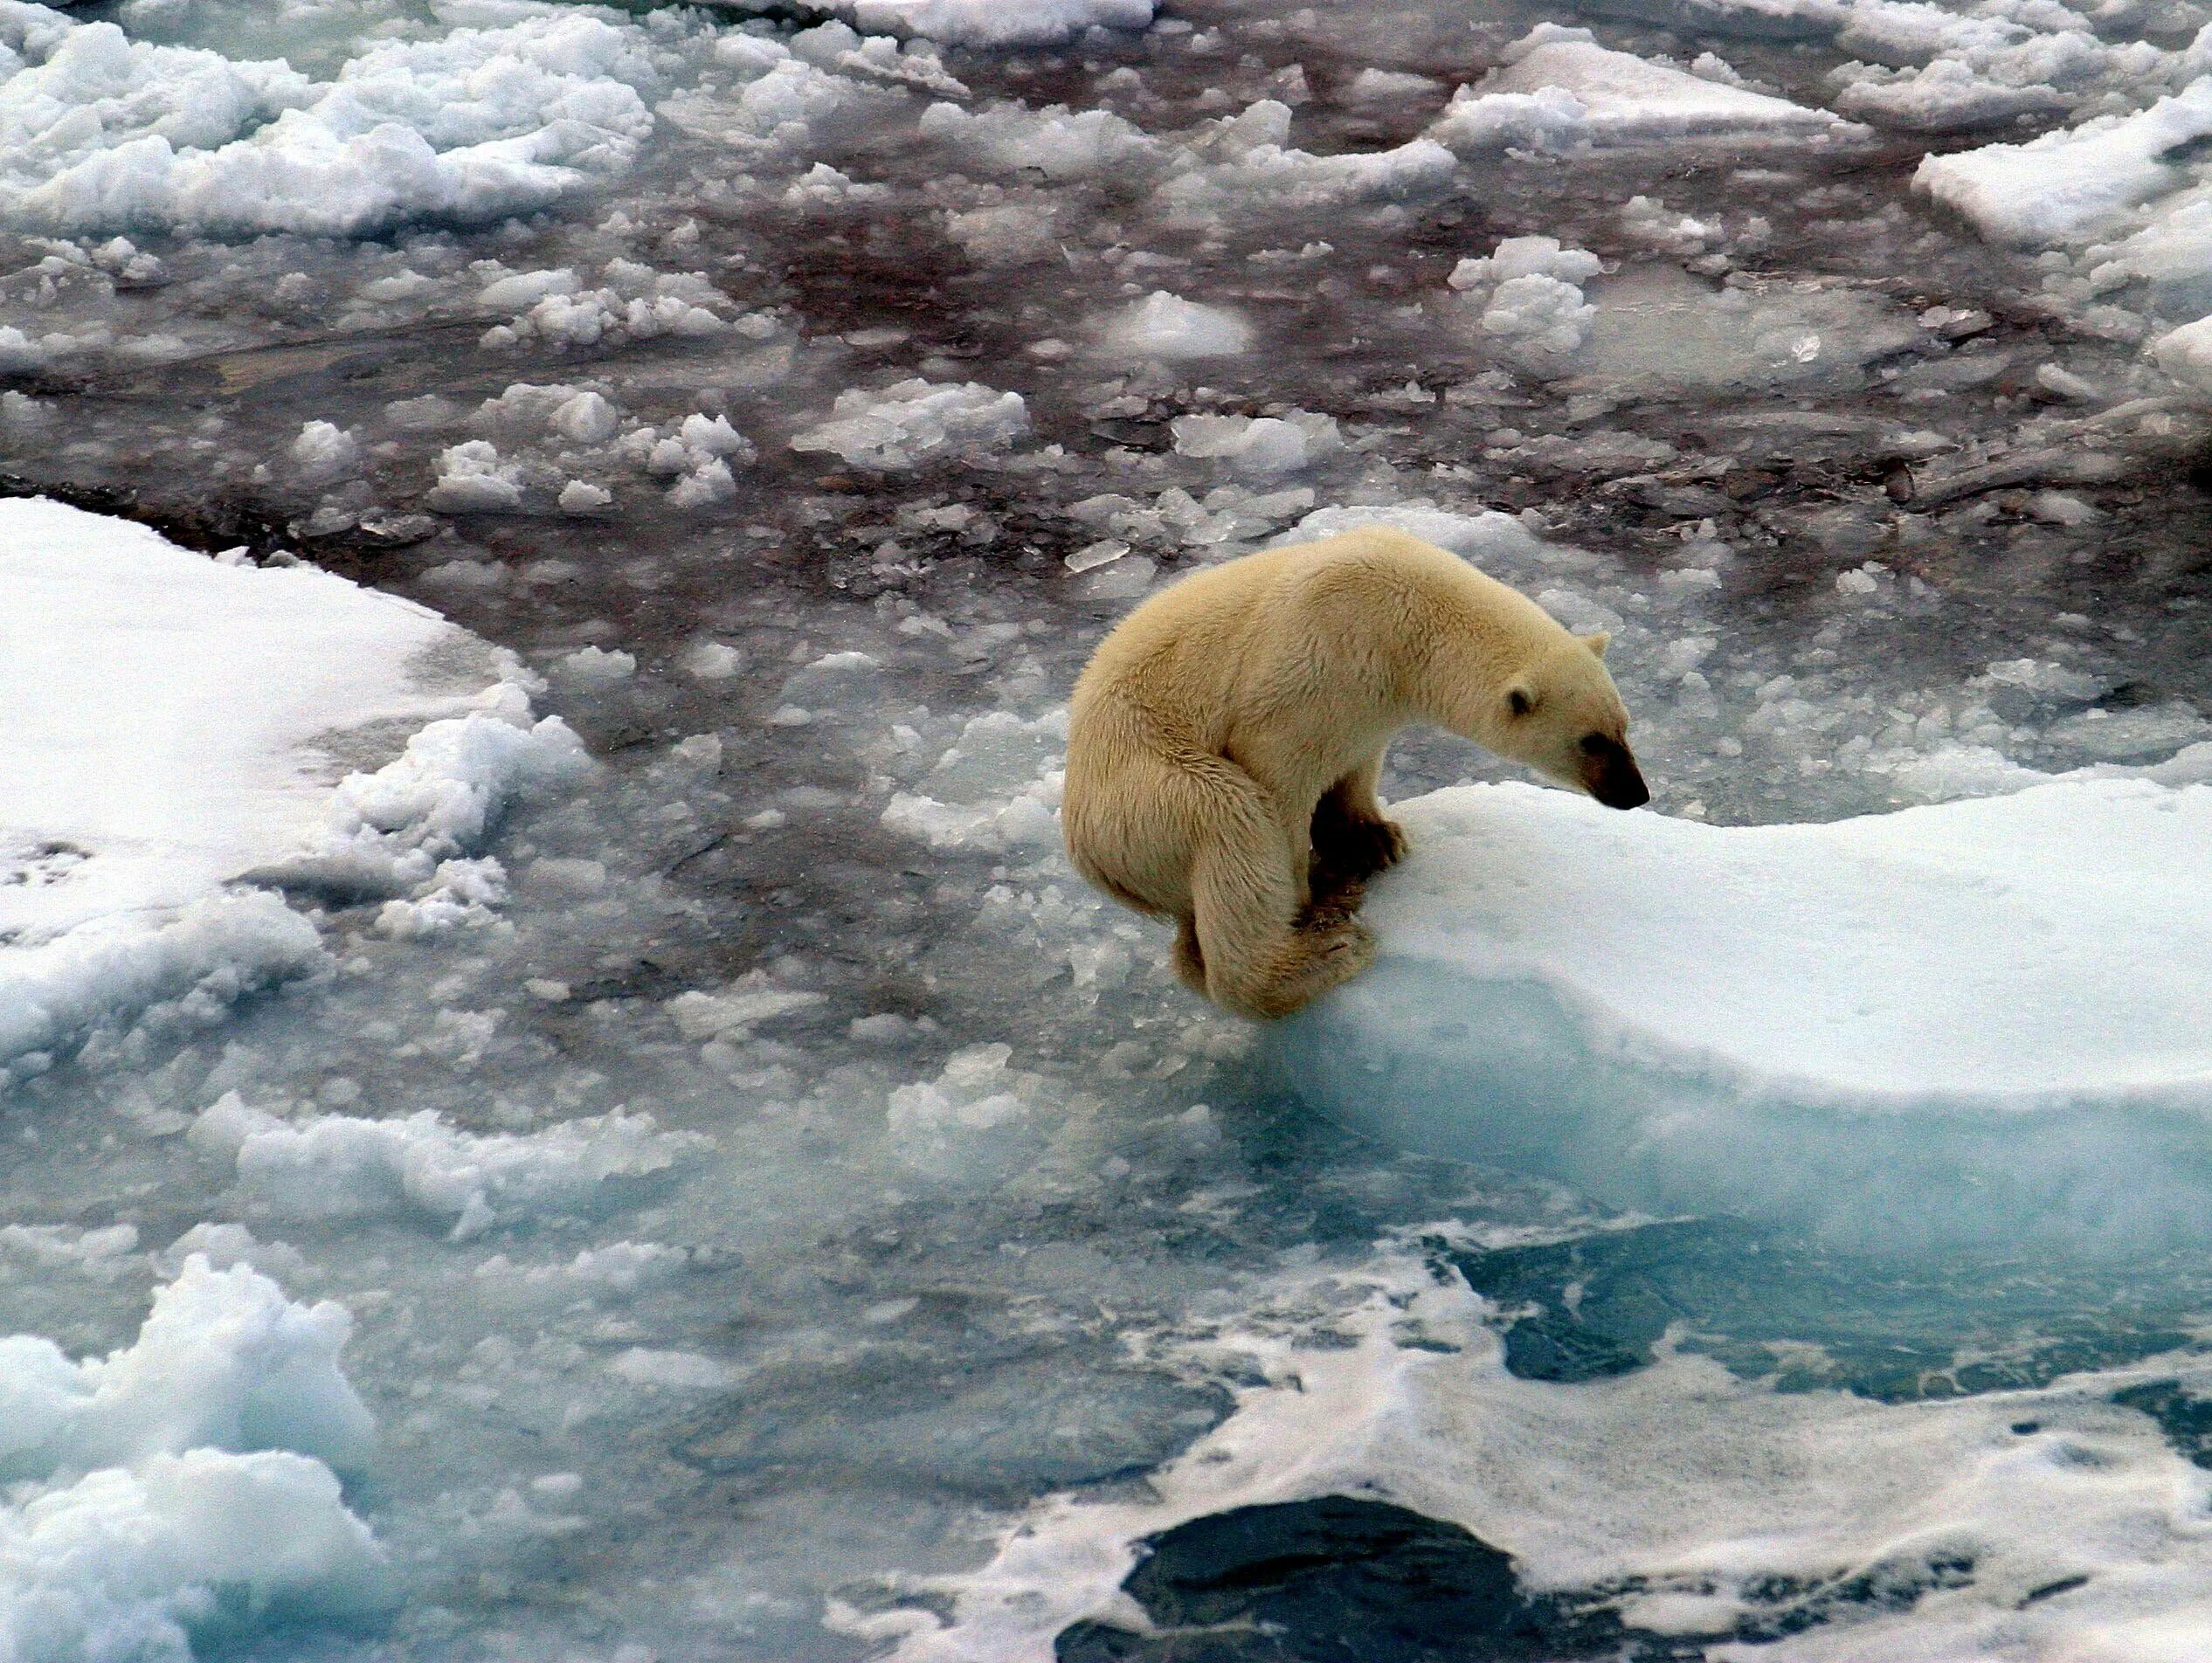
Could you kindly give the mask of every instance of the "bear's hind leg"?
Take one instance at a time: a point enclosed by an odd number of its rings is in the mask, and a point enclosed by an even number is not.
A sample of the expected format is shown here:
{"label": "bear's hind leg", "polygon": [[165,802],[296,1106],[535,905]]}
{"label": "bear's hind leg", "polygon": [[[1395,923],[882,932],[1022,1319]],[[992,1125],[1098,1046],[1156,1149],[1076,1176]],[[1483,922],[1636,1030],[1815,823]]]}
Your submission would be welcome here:
{"label": "bear's hind leg", "polygon": [[1203,955],[1192,918],[1185,916],[1178,920],[1176,937],[1171,953],[1171,964],[1179,979],[1201,997],[1208,997]]}
{"label": "bear's hind leg", "polygon": [[1315,804],[1310,832],[1313,852],[1311,887],[1317,906],[1327,899],[1354,899],[1365,881],[1395,864],[1403,855],[1407,845],[1401,829],[1384,816],[1375,789],[1382,758],[1379,752],[1372,761],[1339,779]]}
{"label": "bear's hind leg", "polygon": [[1269,816],[1257,786],[1248,783],[1232,797],[1199,850],[1192,873],[1193,930],[1208,997],[1227,1009],[1264,1019],[1287,1015],[1365,969],[1374,956],[1373,939],[1344,907],[1318,907],[1301,918],[1299,889],[1290,868],[1290,850]]}

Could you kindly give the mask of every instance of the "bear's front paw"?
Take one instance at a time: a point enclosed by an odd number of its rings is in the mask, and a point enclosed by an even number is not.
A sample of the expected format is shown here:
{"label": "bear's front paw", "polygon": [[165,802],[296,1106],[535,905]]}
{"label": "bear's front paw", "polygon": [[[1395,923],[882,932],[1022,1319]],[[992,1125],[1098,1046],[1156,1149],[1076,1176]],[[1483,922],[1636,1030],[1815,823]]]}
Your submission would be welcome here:
{"label": "bear's front paw", "polygon": [[1314,873],[1311,886],[1316,894],[1338,894],[1352,890],[1400,861],[1408,846],[1400,826],[1386,819],[1340,822],[1327,828],[1316,843]]}

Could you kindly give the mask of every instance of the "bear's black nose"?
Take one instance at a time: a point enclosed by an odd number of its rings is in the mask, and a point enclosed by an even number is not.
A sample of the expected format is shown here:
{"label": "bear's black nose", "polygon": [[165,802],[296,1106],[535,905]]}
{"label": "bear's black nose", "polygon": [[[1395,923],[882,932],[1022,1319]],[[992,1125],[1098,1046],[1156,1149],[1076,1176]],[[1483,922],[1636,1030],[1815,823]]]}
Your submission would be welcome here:
{"label": "bear's black nose", "polygon": [[1630,750],[1619,742],[1593,735],[1581,742],[1585,756],[1585,782],[1591,796],[1604,806],[1624,811],[1641,807],[1651,801],[1651,793]]}

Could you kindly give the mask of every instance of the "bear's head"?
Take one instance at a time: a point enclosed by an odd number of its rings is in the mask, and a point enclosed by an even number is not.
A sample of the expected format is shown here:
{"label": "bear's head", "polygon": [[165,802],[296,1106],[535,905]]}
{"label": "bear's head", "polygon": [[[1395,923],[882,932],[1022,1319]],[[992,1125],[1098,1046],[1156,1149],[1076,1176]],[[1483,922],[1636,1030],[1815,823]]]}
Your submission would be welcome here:
{"label": "bear's head", "polygon": [[1571,638],[1522,669],[1498,694],[1478,742],[1614,809],[1634,809],[1650,801],[1650,793],[1626,739],[1628,714],[1603,661],[1610,636],[1603,632]]}

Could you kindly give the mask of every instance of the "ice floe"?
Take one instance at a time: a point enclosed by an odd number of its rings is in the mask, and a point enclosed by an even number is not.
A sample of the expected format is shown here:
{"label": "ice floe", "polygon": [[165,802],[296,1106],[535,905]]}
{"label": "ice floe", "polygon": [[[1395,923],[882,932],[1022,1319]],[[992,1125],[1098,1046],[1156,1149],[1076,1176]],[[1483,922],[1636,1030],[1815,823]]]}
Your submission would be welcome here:
{"label": "ice floe", "polygon": [[[303,973],[321,956],[313,927],[271,894],[226,888],[248,875],[417,905],[493,877],[465,867],[491,823],[528,782],[561,776],[581,765],[580,747],[557,721],[534,724],[513,664],[429,611],[309,568],[226,563],[177,548],[147,528],[36,498],[0,503],[8,659],[0,684],[0,1065],[34,1073],[104,1024],[166,1004],[181,1025],[215,1013],[240,993]],[[335,779],[349,763],[389,756],[399,734],[421,728],[403,756],[377,772]]]}
{"label": "ice floe", "polygon": [[2134,115],[2104,118],[2016,145],[1997,145],[1925,159],[1915,176],[1915,188],[1967,217],[1980,233],[1992,239],[2036,247],[2071,241],[2104,227],[2120,211],[2176,188],[2188,179],[2183,152],[2212,133],[2212,78],[2208,78]]}
{"label": "ice floe", "polygon": [[134,1658],[185,1663],[194,1634],[240,1617],[342,1618],[370,1615],[391,1604],[394,1591],[385,1554],[345,1504],[334,1468],[356,1468],[370,1454],[374,1425],[336,1362],[352,1321],[338,1304],[295,1305],[268,1279],[244,1265],[223,1271],[195,1254],[158,1290],[136,1342],[106,1356],[73,1363],[56,1344],[32,1334],[0,1337],[0,1477],[10,1483],[0,1506],[0,1652],[29,1663]]}
{"label": "ice floe", "polygon": [[189,1132],[193,1147],[235,1163],[240,1185],[274,1210],[304,1218],[416,1211],[451,1222],[452,1239],[465,1239],[515,1216],[589,1206],[609,1180],[649,1177],[707,1146],[697,1135],[660,1131],[652,1115],[621,1112],[558,1123],[534,1133],[475,1135],[449,1125],[433,1110],[389,1121],[325,1114],[291,1122],[246,1105],[232,1092],[203,1112]]}
{"label": "ice floe", "polygon": [[1152,21],[1156,0],[836,0],[837,9],[847,11],[862,28],[920,34],[946,44],[992,47],[1053,43],[1092,28],[1138,31]]}
{"label": "ice floe", "polygon": [[1545,24],[1508,49],[1506,64],[1481,82],[1462,89],[1429,136],[1460,150],[1502,144],[1546,151],[1724,138],[1740,142],[1849,138],[1864,132],[1829,111],[1809,107],[1596,44],[1589,31]]}
{"label": "ice floe", "polygon": [[945,384],[913,377],[876,392],[854,388],[839,394],[828,420],[795,434],[790,442],[795,452],[833,453],[849,465],[886,473],[911,469],[943,457],[984,454],[1006,449],[1029,431],[1026,404],[1020,395],[973,383]]}
{"label": "ice floe", "polygon": [[650,35],[605,15],[536,9],[492,27],[453,29],[439,38],[370,43],[331,80],[315,80],[281,59],[239,62],[211,51],[133,41],[113,22],[79,23],[41,6],[14,4],[0,26],[0,212],[68,232],[138,229],[243,236],[280,231],[352,237],[425,215],[478,221],[541,208],[628,166],[653,123],[643,97],[660,79]]}
{"label": "ice floe", "polygon": [[1376,970],[1278,1032],[1278,1059],[1311,1101],[1365,1128],[1413,1147],[1560,1177],[1617,1205],[1719,1211],[1801,1222],[1856,1246],[1906,1250],[1965,1240],[2065,1242],[2076,1252],[2119,1252],[2203,1237],[2212,1182],[2212,1052],[2195,1014],[2208,970],[2199,921],[2212,898],[2199,852],[2212,825],[2212,787],[2089,776],[2052,779],[2008,794],[1828,824],[1723,828],[1653,815],[1614,816],[1580,797],[1518,784],[1453,789],[1400,806],[1416,852],[1376,890],[1366,914],[1384,944]]}

